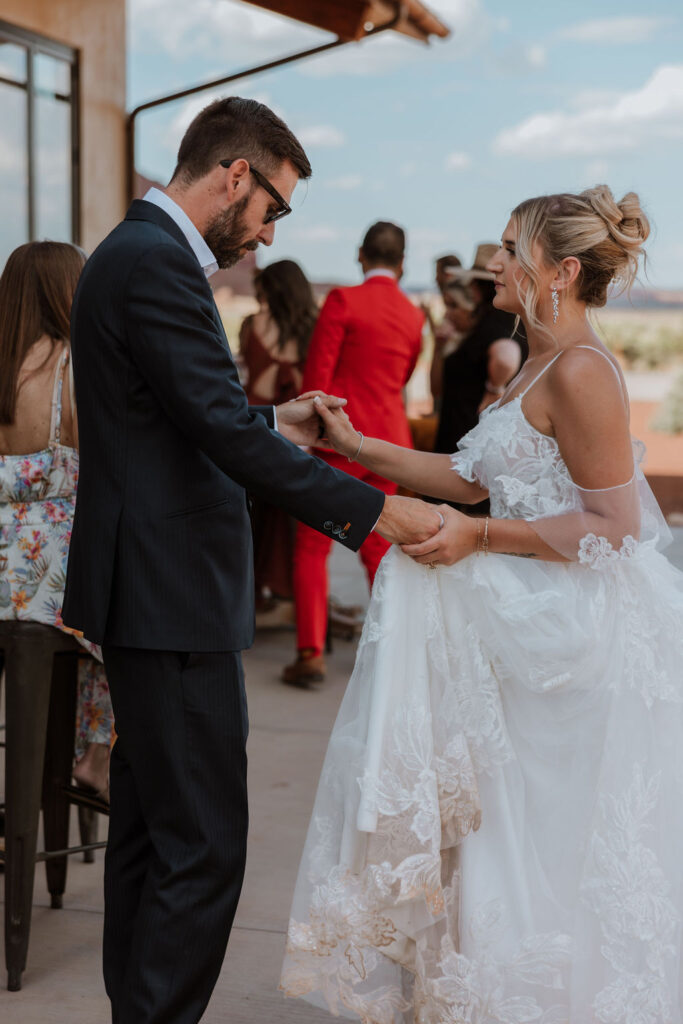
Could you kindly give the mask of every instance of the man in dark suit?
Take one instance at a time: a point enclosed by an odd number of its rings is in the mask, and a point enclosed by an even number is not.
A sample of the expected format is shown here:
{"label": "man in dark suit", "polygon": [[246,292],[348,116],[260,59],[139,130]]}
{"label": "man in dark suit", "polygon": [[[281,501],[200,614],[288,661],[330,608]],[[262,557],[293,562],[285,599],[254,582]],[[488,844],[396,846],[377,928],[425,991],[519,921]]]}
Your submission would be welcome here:
{"label": "man in dark suit", "polygon": [[354,550],[374,528],[390,541],[424,540],[439,528],[438,513],[428,506],[391,497],[339,473],[296,448],[318,438],[318,420],[311,399],[272,409],[249,410],[206,276],[273,239],[275,221],[287,213],[296,181],[311,174],[304,150],[281,120],[257,102],[233,97],[210,105],[192,122],[182,142],[171,184],[132,204],[124,221],[99,246],[85,267],[73,305],[72,337],[80,438],[81,470],[63,614],[66,623],[102,645],[119,737],[112,753],[110,834],[105,867],[104,973],[114,1024],[193,1024],[201,1018],[221,966],[243,878],[247,828],[246,757],[247,716],[240,651],[253,641],[252,551],[245,487]]}

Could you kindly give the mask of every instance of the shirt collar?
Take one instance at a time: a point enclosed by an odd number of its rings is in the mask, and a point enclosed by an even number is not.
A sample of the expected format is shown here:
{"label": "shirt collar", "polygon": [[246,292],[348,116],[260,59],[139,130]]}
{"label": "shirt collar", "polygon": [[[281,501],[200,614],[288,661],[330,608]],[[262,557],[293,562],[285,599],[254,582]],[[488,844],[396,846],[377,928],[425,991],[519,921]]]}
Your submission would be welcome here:
{"label": "shirt collar", "polygon": [[364,279],[366,281],[374,277],[387,277],[397,281],[397,274],[388,268],[376,268],[370,270],[365,274]]}
{"label": "shirt collar", "polygon": [[144,200],[158,206],[171,217],[183,233],[192,249],[206,276],[208,278],[218,270],[218,265],[214,255],[197,228],[182,208],[165,193],[153,186],[144,196]]}

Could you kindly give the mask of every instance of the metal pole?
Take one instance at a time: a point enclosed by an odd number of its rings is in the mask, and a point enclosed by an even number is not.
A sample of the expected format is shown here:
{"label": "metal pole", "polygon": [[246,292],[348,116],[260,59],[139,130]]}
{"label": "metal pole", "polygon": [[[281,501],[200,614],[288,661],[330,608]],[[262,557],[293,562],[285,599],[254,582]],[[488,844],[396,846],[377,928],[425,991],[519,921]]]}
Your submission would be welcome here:
{"label": "metal pole", "polygon": [[[218,79],[163,96],[139,105],[128,115],[126,126],[127,164],[127,191],[129,203],[134,197],[135,165],[135,127],[137,116],[144,111],[191,95],[280,67],[348,44],[351,41],[338,38],[331,42],[270,61],[264,64],[249,68]],[[395,2],[396,10],[394,16],[387,22],[374,27],[362,37],[366,38],[393,29],[399,22],[404,12],[404,1]]]}

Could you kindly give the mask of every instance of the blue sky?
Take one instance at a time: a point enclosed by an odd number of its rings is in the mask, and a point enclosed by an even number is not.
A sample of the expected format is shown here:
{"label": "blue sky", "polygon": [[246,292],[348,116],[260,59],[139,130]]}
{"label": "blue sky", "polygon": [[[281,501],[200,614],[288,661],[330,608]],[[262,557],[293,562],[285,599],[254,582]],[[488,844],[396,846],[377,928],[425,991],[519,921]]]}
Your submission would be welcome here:
{"label": "blue sky", "polygon": [[[311,278],[353,282],[359,277],[354,255],[365,228],[376,219],[394,219],[408,231],[407,285],[418,286],[431,281],[433,256],[454,250],[469,264],[477,241],[498,239],[512,207],[523,198],[546,192],[578,190],[605,180],[619,197],[627,190],[637,190],[654,224],[648,276],[652,286],[683,288],[683,14],[679,3],[667,0],[551,4],[537,0],[514,5],[507,0],[426,0],[453,30],[451,38],[425,47],[393,33],[284,69],[253,77],[231,91],[267,102],[289,123],[307,147],[315,177],[295,192],[294,214],[277,226],[275,245],[259,255],[260,263],[287,256],[298,260]],[[129,106],[326,40],[330,36],[233,0],[128,0],[129,44]],[[231,94],[218,89],[141,116],[138,121],[138,170],[164,181],[170,176],[179,139],[190,120],[214,95]]]}

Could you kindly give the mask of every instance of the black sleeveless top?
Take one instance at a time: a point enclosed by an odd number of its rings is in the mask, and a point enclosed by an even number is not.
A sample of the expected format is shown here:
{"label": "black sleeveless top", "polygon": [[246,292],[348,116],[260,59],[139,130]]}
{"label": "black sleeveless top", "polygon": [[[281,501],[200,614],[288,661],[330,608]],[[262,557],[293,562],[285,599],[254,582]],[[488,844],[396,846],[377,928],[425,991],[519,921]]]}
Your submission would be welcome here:
{"label": "black sleeveless top", "polygon": [[[513,336],[515,316],[488,305],[477,324],[461,342],[457,349],[444,360],[441,413],[435,446],[435,452],[452,453],[456,450],[458,441],[478,423],[478,408],[484,396],[487,377],[488,349],[495,341]],[[520,345],[523,362],[528,354],[528,347],[520,326],[514,339]]]}

